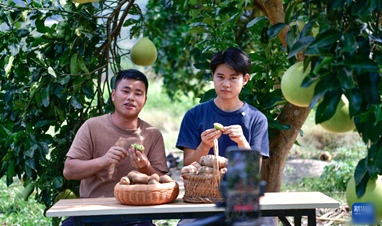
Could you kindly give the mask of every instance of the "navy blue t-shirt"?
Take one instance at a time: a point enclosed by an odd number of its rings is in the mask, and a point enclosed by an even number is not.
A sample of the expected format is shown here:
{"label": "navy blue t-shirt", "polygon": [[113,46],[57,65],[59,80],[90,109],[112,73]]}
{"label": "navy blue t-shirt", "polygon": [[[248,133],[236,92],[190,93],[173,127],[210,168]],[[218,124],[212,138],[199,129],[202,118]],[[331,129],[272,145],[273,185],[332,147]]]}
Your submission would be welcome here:
{"label": "navy blue t-shirt", "polygon": [[[227,112],[223,111],[217,107],[213,100],[211,100],[200,104],[187,111],[182,121],[176,145],[176,147],[182,150],[185,148],[196,149],[201,142],[201,133],[207,129],[213,128],[213,123],[217,122],[220,123],[224,126],[237,125],[241,125],[244,134],[252,149],[259,151],[262,156],[269,157],[268,121],[264,114],[254,107],[246,103],[244,103],[243,107],[233,112]],[[228,135],[223,134],[218,140],[219,150],[219,156],[225,156],[226,149],[230,146],[237,146],[237,143],[231,140]],[[213,149],[212,147],[208,154],[213,154]]]}

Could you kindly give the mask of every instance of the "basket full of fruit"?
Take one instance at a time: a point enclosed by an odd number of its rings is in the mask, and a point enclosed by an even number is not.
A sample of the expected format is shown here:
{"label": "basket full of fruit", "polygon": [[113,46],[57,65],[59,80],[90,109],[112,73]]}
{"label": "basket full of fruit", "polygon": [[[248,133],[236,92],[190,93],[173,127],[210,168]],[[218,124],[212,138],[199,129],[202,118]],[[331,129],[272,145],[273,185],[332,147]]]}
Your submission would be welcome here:
{"label": "basket full of fruit", "polygon": [[128,175],[121,178],[119,183],[116,184],[114,188],[114,195],[117,200],[123,204],[130,205],[155,205],[169,203],[174,201],[178,197],[179,191],[179,186],[177,182],[172,179],[169,175],[163,175],[153,174],[149,176],[145,174],[141,173],[137,171],[131,171]]}
{"label": "basket full of fruit", "polygon": [[193,162],[192,164],[183,167],[181,172],[184,184],[185,192],[183,198],[184,202],[201,203],[211,203],[224,201],[219,189],[220,182],[227,170],[228,159],[224,157],[220,156],[212,155],[207,155],[201,157],[199,162]]}

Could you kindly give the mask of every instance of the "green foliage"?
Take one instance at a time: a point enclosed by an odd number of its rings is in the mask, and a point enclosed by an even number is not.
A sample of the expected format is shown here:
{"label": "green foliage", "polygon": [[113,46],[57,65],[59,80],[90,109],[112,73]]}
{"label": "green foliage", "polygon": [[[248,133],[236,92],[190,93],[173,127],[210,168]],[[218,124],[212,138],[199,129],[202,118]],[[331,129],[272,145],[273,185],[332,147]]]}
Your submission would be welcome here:
{"label": "green foliage", "polygon": [[[304,17],[305,12],[299,11],[289,17],[296,17],[305,18],[306,25],[300,33],[296,27],[288,32],[288,46],[290,50],[288,54],[289,58],[295,56],[298,52],[303,51],[305,56],[305,64],[311,63],[313,67],[310,76],[310,81],[304,81],[303,86],[308,84],[315,79],[319,79],[310,107],[317,106],[316,117],[317,124],[329,119],[334,113],[341,96],[345,95],[350,103],[350,115],[354,116],[357,130],[364,142],[368,145],[367,156],[358,163],[355,173],[358,194],[363,194],[368,178],[374,178],[378,174],[382,174],[382,142],[381,135],[382,131],[381,96],[382,92],[381,85],[381,67],[382,51],[381,30],[379,19],[382,6],[378,1],[367,1],[361,4],[357,1],[345,1],[337,0],[328,2],[316,1],[304,1],[302,5],[309,6],[310,17]],[[319,29],[319,33],[314,38],[312,31],[315,26]]]}
{"label": "green foliage", "polygon": [[22,184],[17,181],[7,188],[6,182],[6,178],[4,177],[0,179],[0,225],[24,225],[28,226],[41,225],[50,225],[50,219],[45,217],[44,216],[44,206],[33,199],[23,200],[21,193],[23,188]]}
{"label": "green foliage", "polygon": [[347,183],[349,179],[353,176],[354,172],[355,165],[348,161],[334,161],[329,165],[324,168],[324,172],[322,174],[320,178],[321,179],[319,183],[314,184],[312,187],[313,190],[324,191],[328,192],[339,191],[344,192],[346,189]]}
{"label": "green foliage", "polygon": [[[26,2],[17,2],[1,3],[0,14],[1,31],[0,36],[4,41],[0,46],[0,64],[5,66],[1,71],[0,84],[1,111],[0,128],[0,149],[1,157],[0,176],[6,175],[6,182],[8,186],[12,184],[15,177],[25,181],[25,186],[31,183],[35,184],[36,199],[47,207],[51,206],[54,198],[59,192],[69,188],[78,193],[79,181],[67,181],[62,175],[65,156],[80,125],[90,117],[112,111],[112,106],[109,100],[111,72],[117,72],[121,67],[120,63],[123,55],[126,51],[121,48],[117,40],[124,18],[110,10],[115,7],[120,10],[124,3],[116,7],[115,2],[104,2],[96,7],[92,4],[75,4],[70,1],[57,1]],[[131,10],[131,14],[138,14],[137,5],[133,5],[125,11]],[[131,29],[141,26],[139,18]],[[110,60],[109,55],[115,56]],[[29,193],[25,192],[27,198]]]}

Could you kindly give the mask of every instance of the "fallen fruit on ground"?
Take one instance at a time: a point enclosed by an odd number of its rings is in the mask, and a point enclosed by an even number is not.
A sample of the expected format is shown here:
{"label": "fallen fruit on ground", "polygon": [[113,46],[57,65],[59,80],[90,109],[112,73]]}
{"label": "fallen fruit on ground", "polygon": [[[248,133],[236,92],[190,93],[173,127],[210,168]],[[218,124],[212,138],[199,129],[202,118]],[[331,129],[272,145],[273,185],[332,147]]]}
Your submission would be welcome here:
{"label": "fallen fruit on ground", "polygon": [[321,123],[321,127],[330,132],[335,133],[343,133],[351,131],[355,129],[355,125],[354,120],[351,116],[350,118],[349,109],[349,103],[347,99],[343,94],[338,104],[335,112],[333,116],[329,119]]}
{"label": "fallen fruit on ground", "polygon": [[365,193],[362,197],[358,198],[356,194],[356,186],[354,176],[351,177],[347,185],[346,192],[346,200],[349,206],[349,209],[352,209],[352,205],[355,203],[360,203],[358,202],[365,203],[363,202],[372,203],[375,205],[377,219],[382,220],[382,177],[380,174],[377,179],[373,180],[369,180],[367,184]]}
{"label": "fallen fruit on ground", "polygon": [[306,87],[300,87],[303,81],[310,72],[311,68],[309,65],[304,72],[303,60],[296,63],[286,70],[281,80],[281,90],[286,100],[290,103],[296,106],[303,107],[308,107],[313,97],[315,87],[319,80],[314,81],[310,86]]}
{"label": "fallen fruit on ground", "polygon": [[131,49],[130,53],[130,57],[132,62],[137,65],[144,66],[148,66],[152,64],[156,61],[157,57],[157,50],[154,44],[149,38],[145,37],[143,37],[137,41]]}

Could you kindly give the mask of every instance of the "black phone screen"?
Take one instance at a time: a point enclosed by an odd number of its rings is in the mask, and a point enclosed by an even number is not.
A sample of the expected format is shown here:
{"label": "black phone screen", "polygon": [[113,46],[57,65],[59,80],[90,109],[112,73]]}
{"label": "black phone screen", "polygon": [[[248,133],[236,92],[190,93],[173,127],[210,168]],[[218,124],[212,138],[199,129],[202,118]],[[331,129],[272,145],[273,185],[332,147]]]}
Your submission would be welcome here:
{"label": "black phone screen", "polygon": [[226,212],[230,220],[244,220],[259,218],[259,199],[261,195],[260,184],[261,180],[260,169],[260,156],[259,151],[234,148],[228,148],[226,154],[228,161],[227,172],[225,176],[227,188],[226,208]]}

